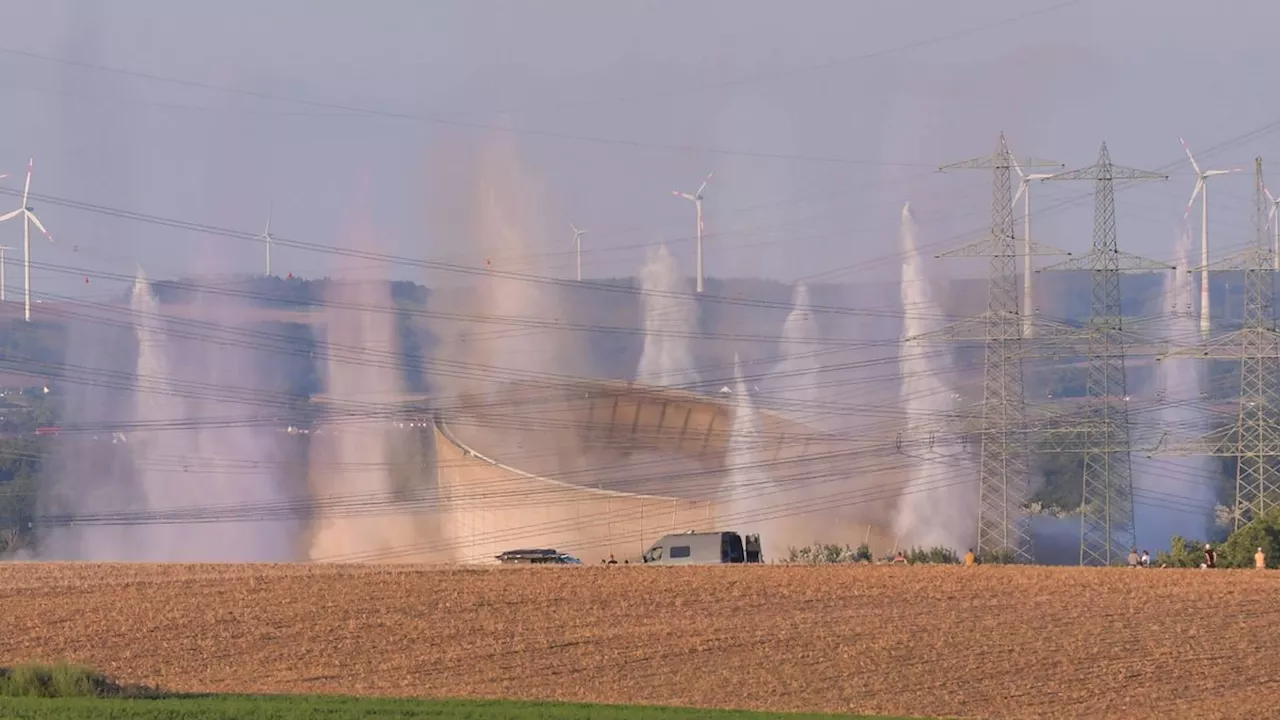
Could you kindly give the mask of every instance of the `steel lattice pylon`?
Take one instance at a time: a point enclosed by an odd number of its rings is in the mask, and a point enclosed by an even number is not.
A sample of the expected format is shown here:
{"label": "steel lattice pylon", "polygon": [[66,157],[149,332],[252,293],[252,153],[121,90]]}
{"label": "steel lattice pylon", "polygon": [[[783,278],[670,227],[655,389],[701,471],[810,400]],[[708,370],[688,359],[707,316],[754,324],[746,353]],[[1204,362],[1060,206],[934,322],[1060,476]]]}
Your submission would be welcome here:
{"label": "steel lattice pylon", "polygon": [[[1030,492],[1021,344],[1023,328],[1019,299],[1018,243],[1014,234],[1011,179],[1014,160],[1002,132],[995,153],[946,166],[940,169],[993,169],[992,221],[990,238],[941,255],[953,257],[990,257],[989,303],[986,312],[976,320],[981,326],[985,351],[983,400],[981,405],[979,483],[978,552],[1022,563],[1031,560],[1030,534],[1024,507]],[[1027,159],[1022,167],[1061,167],[1056,163]],[[952,329],[943,333],[961,341],[974,339]]]}
{"label": "steel lattice pylon", "polygon": [[1213,431],[1202,438],[1170,446],[1157,452],[1237,457],[1236,497],[1233,512],[1233,524],[1235,529],[1280,506],[1280,413],[1280,336],[1275,327],[1273,274],[1277,257],[1266,232],[1269,203],[1262,174],[1262,160],[1258,157],[1256,164],[1254,223],[1254,240],[1245,251],[1207,267],[1212,271],[1244,271],[1245,289],[1242,329],[1202,344],[1164,355],[1240,360],[1240,403],[1236,423]]}
{"label": "steel lattice pylon", "polygon": [[1120,276],[1125,270],[1165,268],[1169,267],[1118,252],[1113,180],[1166,179],[1163,175],[1113,165],[1104,141],[1095,165],[1045,178],[1049,180],[1091,180],[1095,182],[1094,229],[1091,252],[1055,267],[1064,270],[1086,270],[1092,273],[1091,318],[1086,328],[1088,359],[1086,416],[1074,432],[1085,455],[1082,488],[1080,564],[1084,565],[1107,565],[1124,558],[1134,543],[1134,515],[1125,369],[1125,332],[1122,326]]}
{"label": "steel lattice pylon", "polygon": [[1269,240],[1266,236],[1268,202],[1262,174],[1262,160],[1257,158],[1256,165],[1254,228],[1255,236],[1254,261],[1245,268],[1245,300],[1241,341],[1241,401],[1238,422],[1238,454],[1235,515],[1236,528],[1280,505],[1280,476],[1276,464],[1280,451],[1280,431],[1277,427],[1277,413],[1280,409],[1280,370],[1277,366],[1277,344],[1274,315],[1273,257]]}

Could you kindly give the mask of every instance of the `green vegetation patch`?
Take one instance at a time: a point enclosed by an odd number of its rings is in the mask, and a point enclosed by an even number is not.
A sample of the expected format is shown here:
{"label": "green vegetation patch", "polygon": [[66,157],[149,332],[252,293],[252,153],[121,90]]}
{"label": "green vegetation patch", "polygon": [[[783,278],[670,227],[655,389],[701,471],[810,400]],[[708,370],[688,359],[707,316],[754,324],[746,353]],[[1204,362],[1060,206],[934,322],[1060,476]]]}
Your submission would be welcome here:
{"label": "green vegetation patch", "polygon": [[50,664],[25,664],[7,668],[0,668],[0,707],[4,707],[10,698],[61,699],[112,698],[147,698],[159,696],[155,690],[139,686],[125,686],[114,683],[101,673],[87,667],[64,663]]}
{"label": "green vegetation patch", "polygon": [[710,720],[826,720],[849,716],[802,714],[780,714],[702,709],[478,700],[402,700],[331,697],[253,696],[230,696],[211,695],[146,699],[96,698],[92,697],[43,698],[34,697],[0,698],[0,720],[300,720],[304,719],[337,720],[420,720],[691,720],[695,718]]}
{"label": "green vegetation patch", "polygon": [[379,719],[400,720],[645,720],[706,718],[710,720],[827,720],[843,716],[820,714],[785,714],[742,711],[493,700],[442,700],[363,698],[327,696],[260,696],[167,694],[153,688],[119,685],[92,668],[63,663],[49,665],[29,664],[0,669],[0,720],[296,720],[316,718],[331,720]]}
{"label": "green vegetation patch", "polygon": [[[1217,566],[1224,569],[1253,568],[1255,562],[1254,555],[1259,548],[1264,552],[1266,568],[1280,568],[1280,509],[1275,509],[1258,516],[1229,535],[1225,542],[1213,544],[1217,554]],[[1157,553],[1156,564],[1172,567],[1195,568],[1203,562],[1204,541],[1175,536],[1172,540],[1170,552]]]}

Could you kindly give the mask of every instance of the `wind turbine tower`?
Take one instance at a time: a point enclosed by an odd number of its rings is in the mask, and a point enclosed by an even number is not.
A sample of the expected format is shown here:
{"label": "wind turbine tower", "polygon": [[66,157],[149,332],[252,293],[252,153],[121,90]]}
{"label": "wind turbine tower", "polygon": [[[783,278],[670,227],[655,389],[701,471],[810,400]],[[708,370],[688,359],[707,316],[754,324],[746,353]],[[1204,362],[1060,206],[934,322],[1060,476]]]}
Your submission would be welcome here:
{"label": "wind turbine tower", "polygon": [[1274,238],[1272,246],[1273,260],[1273,270],[1280,271],[1280,217],[1277,216],[1277,209],[1280,208],[1280,201],[1273,196],[1268,189],[1264,187],[1263,191],[1270,205],[1267,218],[1268,223],[1274,227]]}
{"label": "wind turbine tower", "polygon": [[[1022,313],[1024,338],[1030,338],[1033,333],[1035,309],[1033,287],[1033,246],[1030,227],[1030,194],[1029,187],[1031,182],[1051,177],[1053,173],[1024,173],[1017,160],[1010,155],[1015,170],[1020,178],[1019,187],[1013,199],[1014,206],[1021,196],[1024,205],[1023,212],[1024,228],[1023,251],[1023,306]],[[1059,165],[1061,170],[1066,165]]]}
{"label": "wind turbine tower", "polygon": [[24,237],[24,282],[25,304],[24,315],[26,323],[31,321],[31,288],[30,265],[31,258],[30,237],[30,226],[33,222],[52,244],[53,239],[35,214],[29,203],[29,191],[34,158],[30,158],[22,198],[22,204],[20,208],[0,216],[0,223],[21,215],[23,217]]}
{"label": "wind turbine tower", "polygon": [[695,193],[691,194],[673,190],[674,195],[687,199],[695,203],[696,215],[696,253],[697,257],[696,280],[696,291],[699,293],[703,292],[704,286],[703,234],[703,213],[702,209],[703,191],[714,173],[709,173]]}
{"label": "wind turbine tower", "polygon": [[[0,303],[4,302],[6,298],[5,272],[7,267],[5,255],[8,250],[12,250],[13,246],[0,245]],[[4,179],[9,177],[9,173],[1,173],[0,179]]]}
{"label": "wind turbine tower", "polygon": [[1202,171],[1184,139],[1180,138],[1184,149],[1197,175],[1196,183],[1184,214],[1184,221],[1188,216],[1198,194],[1202,201],[1201,265],[1200,290],[1200,326],[1203,339],[1207,339],[1210,333],[1211,321],[1210,307],[1209,264],[1207,205],[1207,178],[1241,171],[1241,168]]}
{"label": "wind turbine tower", "polygon": [[6,284],[5,280],[7,264],[5,255],[7,251],[13,249],[12,246],[0,245],[0,304],[6,300]]}
{"label": "wind turbine tower", "polygon": [[274,238],[270,231],[273,211],[273,207],[269,206],[268,216],[263,234],[259,236],[265,243],[266,249],[266,277],[272,277],[272,247]]}
{"label": "wind turbine tower", "polygon": [[581,238],[587,231],[578,229],[571,221],[570,226],[574,234],[573,241],[575,246],[576,264],[576,278],[579,283],[582,279],[581,256]]}
{"label": "wind turbine tower", "polygon": [[4,253],[14,249],[12,245],[0,245],[0,302],[5,302],[4,285],[5,270],[9,268],[9,262]]}

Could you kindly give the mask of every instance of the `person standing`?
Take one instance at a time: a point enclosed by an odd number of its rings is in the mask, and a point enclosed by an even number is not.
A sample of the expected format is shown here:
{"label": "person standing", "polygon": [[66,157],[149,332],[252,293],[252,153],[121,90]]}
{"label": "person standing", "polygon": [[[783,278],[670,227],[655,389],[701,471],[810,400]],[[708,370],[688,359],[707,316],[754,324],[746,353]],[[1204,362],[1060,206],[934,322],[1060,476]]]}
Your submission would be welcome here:
{"label": "person standing", "polygon": [[1207,569],[1212,569],[1216,568],[1216,551],[1212,548],[1211,544],[1206,543],[1204,553],[1205,560],[1204,564]]}
{"label": "person standing", "polygon": [[1255,569],[1266,569],[1266,557],[1262,547],[1258,547],[1254,557],[1255,565]]}

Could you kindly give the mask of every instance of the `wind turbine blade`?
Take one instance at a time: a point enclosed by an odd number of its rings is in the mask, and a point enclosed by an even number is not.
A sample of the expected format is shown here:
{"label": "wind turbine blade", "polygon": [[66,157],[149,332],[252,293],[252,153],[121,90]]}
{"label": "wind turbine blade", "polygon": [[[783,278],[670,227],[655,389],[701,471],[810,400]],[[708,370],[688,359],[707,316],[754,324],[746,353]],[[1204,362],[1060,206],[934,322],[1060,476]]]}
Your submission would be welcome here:
{"label": "wind turbine blade", "polygon": [[4,222],[17,216],[24,211],[21,207],[20,209],[15,210],[0,216],[0,222]]}
{"label": "wind turbine blade", "polygon": [[1179,139],[1198,176],[1202,174],[1200,169],[1193,156],[1187,144],[1184,139],[1180,137]]}
{"label": "wind turbine blade", "polygon": [[1014,158],[1011,153],[1011,159],[1013,163],[1013,166],[1019,177],[1026,180],[1026,175],[1021,168],[1015,157]]}
{"label": "wind turbine blade", "polygon": [[269,206],[268,215],[264,232],[262,237],[269,238],[270,236],[270,229],[272,220],[273,212],[273,203],[270,203]]}
{"label": "wind turbine blade", "polygon": [[696,201],[696,196],[677,191],[673,191],[673,194],[679,197],[692,201]]}
{"label": "wind turbine blade", "polygon": [[1024,177],[1022,181],[1019,183],[1019,187],[1013,198],[1012,202],[1015,207],[1020,198],[1026,191],[1028,186],[1027,179]]}
{"label": "wind turbine blade", "polygon": [[1188,217],[1194,202],[1203,187],[1204,183],[1203,178],[1198,178],[1188,203],[1184,212],[1184,220]]}
{"label": "wind turbine blade", "polygon": [[23,198],[22,202],[24,207],[27,205],[27,201],[31,179],[33,164],[33,158],[30,157],[26,177],[23,194]]}
{"label": "wind turbine blade", "polygon": [[9,177],[11,175],[8,173],[3,173],[1,174],[0,175],[0,179],[4,179]]}
{"label": "wind turbine blade", "polygon": [[1234,169],[1222,170],[1215,170],[1207,171],[1203,174],[1205,177],[1209,177],[1228,174],[1239,172],[1241,172],[1241,168],[1232,168]]}
{"label": "wind turbine blade", "polygon": [[26,210],[26,214],[31,221],[46,237],[51,243],[54,242],[52,237],[42,224],[36,215],[32,212]]}
{"label": "wind turbine blade", "polygon": [[1264,185],[1263,190],[1264,188],[1264,193],[1270,202],[1275,203],[1276,201],[1275,197],[1270,193],[1269,189]]}
{"label": "wind turbine blade", "polygon": [[698,190],[695,194],[695,196],[700,196],[710,180],[712,178],[713,172],[709,173],[700,186]]}

